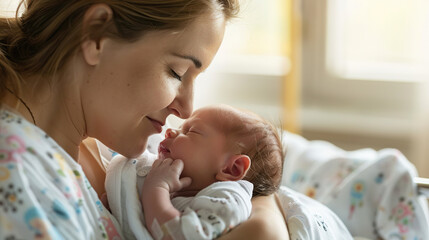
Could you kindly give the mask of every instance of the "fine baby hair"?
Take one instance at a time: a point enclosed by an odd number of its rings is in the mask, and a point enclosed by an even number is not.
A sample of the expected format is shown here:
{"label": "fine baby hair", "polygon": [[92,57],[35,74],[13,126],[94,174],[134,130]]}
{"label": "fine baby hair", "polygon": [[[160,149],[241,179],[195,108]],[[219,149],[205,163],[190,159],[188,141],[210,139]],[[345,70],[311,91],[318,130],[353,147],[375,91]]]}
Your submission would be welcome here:
{"label": "fine baby hair", "polygon": [[[221,129],[226,135],[228,143],[229,150],[235,154],[246,154],[251,160],[251,166],[244,179],[254,184],[253,196],[266,195],[274,193],[279,187],[281,181],[284,158],[284,152],[278,132],[274,125],[252,112],[223,105],[216,111],[220,111],[218,115]],[[232,115],[222,114],[222,111],[229,111]]]}

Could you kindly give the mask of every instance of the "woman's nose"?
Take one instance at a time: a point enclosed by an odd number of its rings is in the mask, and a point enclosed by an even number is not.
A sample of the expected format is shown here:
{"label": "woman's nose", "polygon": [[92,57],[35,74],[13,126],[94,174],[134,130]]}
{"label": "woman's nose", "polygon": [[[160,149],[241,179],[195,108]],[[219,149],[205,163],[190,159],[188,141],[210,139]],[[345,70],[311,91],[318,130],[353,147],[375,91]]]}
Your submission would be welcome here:
{"label": "woman's nose", "polygon": [[181,90],[174,100],[169,106],[168,108],[170,109],[171,113],[175,115],[180,118],[184,119],[189,118],[193,110],[193,87],[190,85]]}
{"label": "woman's nose", "polygon": [[178,134],[178,130],[173,129],[169,128],[170,129],[167,129],[165,134],[165,138],[173,138],[177,136]]}

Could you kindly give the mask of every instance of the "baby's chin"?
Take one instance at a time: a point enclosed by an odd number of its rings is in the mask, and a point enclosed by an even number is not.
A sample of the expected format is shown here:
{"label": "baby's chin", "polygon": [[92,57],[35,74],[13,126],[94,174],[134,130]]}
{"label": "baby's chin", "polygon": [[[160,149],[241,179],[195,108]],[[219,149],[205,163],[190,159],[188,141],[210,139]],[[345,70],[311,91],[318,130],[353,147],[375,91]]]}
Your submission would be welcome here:
{"label": "baby's chin", "polygon": [[182,191],[175,192],[172,197],[191,197],[196,195],[199,191],[200,190],[180,190]]}

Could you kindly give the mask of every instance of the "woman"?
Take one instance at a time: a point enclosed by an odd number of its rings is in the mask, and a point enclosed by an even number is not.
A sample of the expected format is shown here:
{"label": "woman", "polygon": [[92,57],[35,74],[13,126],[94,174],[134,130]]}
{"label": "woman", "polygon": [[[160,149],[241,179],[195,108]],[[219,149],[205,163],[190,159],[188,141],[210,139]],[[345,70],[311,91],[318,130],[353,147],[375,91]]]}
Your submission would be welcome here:
{"label": "woman", "polygon": [[[96,161],[85,151],[79,152],[79,145],[88,137],[97,138],[110,148],[128,157],[135,157],[144,151],[148,136],[160,132],[169,113],[186,119],[192,111],[192,93],[194,78],[208,67],[222,41],[226,21],[235,15],[238,5],[234,0],[146,0],[81,0],[69,1],[47,0],[27,0],[25,10],[19,19],[0,19],[0,100],[2,104],[0,112],[0,190],[0,237],[25,239],[36,238],[47,238],[94,239],[119,237],[121,233],[115,221],[97,198],[104,192],[102,176],[91,174],[97,171],[93,166]],[[226,238],[287,239],[287,232],[274,198],[270,196],[253,200],[254,207],[251,219],[224,236]],[[80,162],[88,175],[88,180],[81,168],[76,161]],[[280,219],[274,225],[272,218]]]}

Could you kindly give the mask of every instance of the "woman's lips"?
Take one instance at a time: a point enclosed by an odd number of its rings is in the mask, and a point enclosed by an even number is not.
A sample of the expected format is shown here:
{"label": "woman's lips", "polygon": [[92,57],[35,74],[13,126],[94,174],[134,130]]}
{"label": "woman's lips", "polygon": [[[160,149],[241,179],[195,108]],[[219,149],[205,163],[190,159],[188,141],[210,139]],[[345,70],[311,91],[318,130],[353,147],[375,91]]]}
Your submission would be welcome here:
{"label": "woman's lips", "polygon": [[152,119],[148,117],[148,118],[151,122],[153,126],[159,134],[160,133],[162,132],[162,126],[165,125],[160,122],[156,120]]}

